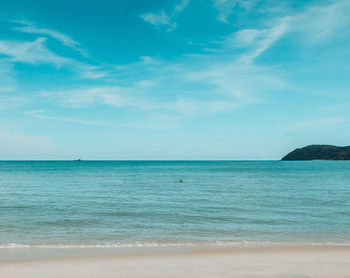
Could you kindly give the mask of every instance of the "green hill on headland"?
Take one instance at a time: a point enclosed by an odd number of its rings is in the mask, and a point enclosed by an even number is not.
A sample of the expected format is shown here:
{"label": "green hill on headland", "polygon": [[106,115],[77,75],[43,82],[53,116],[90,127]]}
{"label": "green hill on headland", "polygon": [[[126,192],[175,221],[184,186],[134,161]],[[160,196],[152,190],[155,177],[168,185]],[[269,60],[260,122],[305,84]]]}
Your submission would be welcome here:
{"label": "green hill on headland", "polygon": [[329,145],[310,145],[305,147],[296,149],[288,154],[281,159],[283,160],[350,160],[350,146],[342,147],[335,146]]}

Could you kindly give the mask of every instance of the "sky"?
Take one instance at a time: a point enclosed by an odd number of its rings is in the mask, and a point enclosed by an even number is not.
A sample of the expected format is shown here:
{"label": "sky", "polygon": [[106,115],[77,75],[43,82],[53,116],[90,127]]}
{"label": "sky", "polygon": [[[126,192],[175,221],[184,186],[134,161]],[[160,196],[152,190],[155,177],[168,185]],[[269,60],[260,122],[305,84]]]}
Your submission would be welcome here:
{"label": "sky", "polygon": [[283,1],[263,0],[132,0],[125,1],[99,0],[52,0],[0,0],[0,160],[42,159],[163,160],[271,160],[279,159],[294,148],[312,144],[350,145],[350,0],[287,0]]}

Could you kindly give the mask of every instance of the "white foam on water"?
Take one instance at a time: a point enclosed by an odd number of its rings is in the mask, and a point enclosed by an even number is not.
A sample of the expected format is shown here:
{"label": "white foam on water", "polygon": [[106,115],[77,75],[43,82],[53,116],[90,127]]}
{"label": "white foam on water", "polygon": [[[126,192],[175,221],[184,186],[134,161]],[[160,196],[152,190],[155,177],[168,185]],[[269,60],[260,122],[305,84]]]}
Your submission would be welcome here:
{"label": "white foam on water", "polygon": [[100,244],[19,244],[15,243],[5,244],[0,244],[0,249],[23,248],[50,248],[54,249],[65,248],[72,248],[76,249],[85,248],[108,248],[151,247],[219,247],[259,247],[264,246],[268,247],[279,246],[350,246],[350,242],[290,242],[250,241],[214,241],[212,242],[197,242],[193,243],[185,242],[177,242],[179,243],[171,242],[166,243],[154,242],[140,242],[122,243]]}

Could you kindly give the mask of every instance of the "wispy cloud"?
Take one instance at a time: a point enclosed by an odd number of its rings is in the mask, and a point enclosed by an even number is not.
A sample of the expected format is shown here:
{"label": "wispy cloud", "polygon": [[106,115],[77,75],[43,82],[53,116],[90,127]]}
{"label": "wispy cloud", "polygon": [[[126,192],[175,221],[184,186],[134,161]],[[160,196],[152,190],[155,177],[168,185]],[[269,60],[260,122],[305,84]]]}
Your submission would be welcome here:
{"label": "wispy cloud", "polygon": [[117,74],[119,75],[121,74],[125,74],[129,75],[129,70],[133,70],[134,74],[135,75],[136,75],[141,71],[143,71],[145,67],[148,67],[151,71],[163,64],[164,61],[148,56],[141,56],[139,60],[139,61],[132,63],[121,65],[117,65],[113,68],[115,69]]}
{"label": "wispy cloud", "polygon": [[44,28],[40,28],[36,27],[33,23],[25,21],[19,21],[13,21],[20,24],[25,26],[17,27],[13,28],[13,29],[21,32],[48,36],[55,39],[59,41],[64,45],[73,49],[79,52],[84,56],[88,56],[87,52],[79,47],[79,43],[74,40],[69,36],[58,31],[50,29]]}
{"label": "wispy cloud", "polygon": [[7,84],[9,80],[14,80],[9,73],[14,71],[10,68],[17,63],[29,64],[34,66],[45,65],[49,65],[55,67],[57,70],[66,69],[74,73],[73,79],[103,79],[109,77],[110,71],[107,66],[103,65],[103,66],[95,62],[90,63],[88,59],[81,60],[65,56],[66,55],[59,54],[47,46],[47,41],[49,37],[53,38],[61,42],[62,44],[80,52],[87,57],[87,53],[79,47],[79,43],[75,41],[69,36],[54,30],[43,28],[38,28],[32,23],[25,21],[18,20],[16,21],[11,21],[25,26],[13,28],[16,30],[27,33],[31,33],[39,36],[32,40],[0,40],[0,55],[2,56],[0,60],[0,85],[2,85],[2,91],[8,91],[13,89],[15,84]]}
{"label": "wispy cloud", "polygon": [[[328,8],[317,6],[310,7],[296,14],[272,18],[258,28],[246,28],[228,35],[219,42],[213,43],[215,51],[209,53],[182,56],[169,61],[147,56],[141,56],[139,62],[122,65],[112,66],[108,69],[102,66],[92,65],[57,55],[46,47],[45,38],[38,38],[34,41],[0,41],[0,54],[6,55],[8,60],[14,62],[51,64],[57,67],[66,67],[78,73],[80,77],[88,79],[113,77],[102,85],[80,86],[67,86],[51,90],[42,90],[40,97],[50,100],[54,105],[75,108],[107,105],[124,112],[137,110],[146,115],[153,113],[159,113],[174,117],[195,117],[217,113],[233,112],[242,107],[265,101],[264,97],[269,93],[281,90],[289,86],[282,73],[270,67],[264,66],[257,63],[257,58],[272,48],[277,41],[294,32],[306,34],[311,30],[316,31],[318,27],[308,23],[313,22],[321,15],[326,20],[333,19],[335,13],[341,20],[338,26],[345,26],[343,22],[346,16],[342,9],[350,6],[343,1],[339,1]],[[152,13],[142,15],[143,19],[154,25],[173,27],[173,15],[180,12],[188,5],[189,1],[182,1],[168,14],[163,11],[156,14]],[[36,118],[61,121],[91,125],[109,126],[111,124],[100,121],[89,121],[78,118],[47,116],[44,111],[32,111],[29,115]],[[221,0],[214,3],[224,6],[241,5],[248,9],[255,3],[251,1],[225,1]],[[75,45],[75,43],[54,33],[55,38],[69,45]],[[334,26],[327,31],[327,36],[338,28]]]}
{"label": "wispy cloud", "polygon": [[46,38],[39,37],[33,41],[5,40],[0,40],[0,54],[5,56],[2,60],[3,63],[23,63],[36,65],[45,64],[52,65],[58,69],[65,67],[79,75],[80,78],[95,79],[107,77],[109,75],[107,70],[99,66],[92,65],[59,55],[50,50],[46,45]]}
{"label": "wispy cloud", "polygon": [[10,61],[34,64],[51,64],[60,67],[64,64],[71,63],[71,60],[69,59],[55,54],[48,49],[45,44],[46,38],[38,38],[34,41],[20,41],[0,40],[0,54],[7,56]]}
{"label": "wispy cloud", "polygon": [[[220,46],[224,52],[185,56],[175,61],[165,61],[146,56],[140,58],[140,62],[117,66],[115,68],[117,76],[122,75],[127,85],[123,86],[85,87],[71,90],[51,91],[43,93],[45,97],[53,99],[61,105],[73,107],[85,107],[103,104],[121,108],[134,108],[152,112],[157,111],[180,116],[190,117],[221,112],[234,111],[243,106],[255,104],[261,101],[261,92],[279,90],[286,86],[285,80],[272,70],[254,64],[254,59],[273,45],[273,43],[283,36],[288,29],[288,23],[287,19],[280,19],[272,27],[259,30],[253,29],[248,29],[237,32],[225,39]],[[228,54],[238,47],[245,48],[239,55]],[[223,61],[222,54],[226,57]]]}
{"label": "wispy cloud", "polygon": [[47,111],[43,110],[32,110],[30,111],[25,111],[24,114],[31,117],[41,119],[57,121],[66,122],[77,124],[89,125],[94,126],[99,126],[112,127],[114,126],[103,121],[97,120],[85,120],[77,118],[71,117],[51,116],[43,114]]}
{"label": "wispy cloud", "polygon": [[174,21],[174,17],[179,13],[184,10],[190,1],[191,0],[181,0],[174,8],[170,13],[167,13],[163,10],[162,10],[158,12],[153,12],[142,14],[140,16],[144,21],[157,27],[164,26],[168,27],[167,31],[169,32],[175,30],[177,27],[177,23],[178,22]]}
{"label": "wispy cloud", "polygon": [[328,5],[315,5],[308,7],[304,10],[296,13],[293,13],[288,10],[288,14],[281,17],[275,17],[270,19],[264,24],[259,24],[264,28],[256,29],[242,29],[229,35],[222,43],[227,49],[240,49],[243,53],[240,58],[242,62],[250,63],[273,45],[273,44],[286,36],[294,35],[298,42],[299,47],[312,44],[318,44],[323,41],[327,41],[331,40],[336,36],[342,36],[348,32],[347,27],[350,21],[347,15],[350,11],[350,2],[341,0],[332,2]]}
{"label": "wispy cloud", "polygon": [[77,71],[78,72],[79,72],[81,78],[90,79],[101,79],[106,78],[110,76],[110,70],[103,68],[105,67],[99,66],[90,65],[82,63],[81,63],[77,63],[75,64]]}
{"label": "wispy cloud", "polygon": [[268,49],[286,33],[290,27],[290,22],[289,18],[282,18],[275,23],[273,27],[259,30],[255,29],[244,29],[239,31],[235,34],[235,38],[233,42],[233,46],[239,46],[245,48],[246,52],[240,59],[243,62],[250,63]]}
{"label": "wispy cloud", "polygon": [[176,5],[173,11],[173,14],[179,13],[180,12],[186,8],[190,1],[191,0],[181,0],[179,4]]}
{"label": "wispy cloud", "polygon": [[[309,9],[302,13],[292,16],[287,16],[271,20],[262,29],[244,29],[227,36],[219,46],[219,52],[199,55],[181,57],[175,61],[165,61],[146,56],[141,57],[139,62],[123,65],[115,66],[111,72],[106,73],[106,69],[95,66],[76,64],[72,66],[81,70],[81,75],[90,78],[99,78],[104,77],[108,74],[117,77],[123,76],[124,86],[112,84],[101,86],[81,87],[51,91],[47,91],[41,95],[52,100],[57,104],[70,107],[88,107],[98,105],[107,105],[122,109],[138,109],[146,111],[160,112],[189,117],[219,112],[232,111],[244,106],[253,104],[263,101],[261,93],[268,91],[281,90],[287,86],[286,81],[275,71],[261,65],[255,65],[255,59],[271,47],[277,41],[297,27],[302,28],[301,19],[307,20],[305,14],[312,14]],[[37,49],[50,57],[44,44],[45,40],[40,39],[28,45],[32,46],[23,49]],[[38,55],[29,55],[24,51],[12,55],[14,60],[34,61]],[[158,20],[160,24],[169,24],[169,18],[164,12]],[[174,11],[179,12],[186,7],[189,1],[184,1],[175,7]],[[61,60],[55,56],[45,60],[59,65]],[[7,53],[11,54],[18,46],[7,45]],[[73,65],[71,61],[63,59],[61,63]],[[235,54],[229,54],[234,50]]]}
{"label": "wispy cloud", "polygon": [[40,110],[33,110],[23,112],[27,116],[38,119],[45,120],[63,122],[74,124],[92,126],[114,128],[123,128],[160,129],[174,129],[178,127],[177,123],[173,123],[176,118],[174,117],[161,117],[153,113],[153,114],[148,117],[144,117],[140,119],[133,119],[133,121],[124,121],[120,122],[108,123],[104,121],[98,120],[86,120],[74,117],[53,116],[45,114],[47,110],[38,109]]}
{"label": "wispy cloud", "polygon": [[176,27],[176,22],[171,22],[171,20],[169,16],[164,12],[166,11],[161,11],[157,13],[150,13],[142,14],[141,17],[143,20],[155,26],[164,26],[164,25],[169,27],[168,31],[171,31],[175,29]]}
{"label": "wispy cloud", "polygon": [[147,88],[137,86],[126,88],[116,86],[112,87],[90,87],[72,90],[50,91],[42,93],[41,96],[56,101],[57,105],[75,108],[96,106],[97,105],[107,105],[121,109],[130,108],[134,108],[153,113],[157,111],[169,115],[190,117],[235,109],[241,106],[242,103],[232,96],[222,96],[218,95],[205,100],[199,100],[195,98],[183,95],[163,97],[151,95]]}
{"label": "wispy cloud", "polygon": [[228,23],[228,17],[232,14],[235,7],[239,6],[243,8],[248,9],[252,8],[255,4],[256,1],[252,0],[213,0],[215,8],[217,9],[219,13],[218,17],[217,17],[219,21],[221,21],[225,23]]}
{"label": "wispy cloud", "polygon": [[310,119],[297,122],[291,125],[290,128],[293,130],[306,130],[324,128],[329,128],[329,126],[333,126],[334,128],[334,125],[341,124],[350,121],[346,118],[342,117],[325,117],[327,118]]}
{"label": "wispy cloud", "polygon": [[337,1],[331,1],[328,5],[317,4],[306,9],[302,12],[291,16],[291,31],[296,33],[303,39],[304,43],[320,43],[321,41],[333,39],[337,37],[345,36],[349,34],[349,28],[350,20],[349,16],[350,8],[350,2],[346,0],[339,0]]}
{"label": "wispy cloud", "polygon": [[74,107],[76,108],[94,106],[100,104],[106,104],[117,107],[134,106],[141,106],[141,102],[130,98],[129,94],[129,90],[118,86],[107,86],[103,87],[86,87],[76,89],[51,91],[46,91],[41,94],[42,97],[49,98],[55,101],[59,105],[69,107]]}

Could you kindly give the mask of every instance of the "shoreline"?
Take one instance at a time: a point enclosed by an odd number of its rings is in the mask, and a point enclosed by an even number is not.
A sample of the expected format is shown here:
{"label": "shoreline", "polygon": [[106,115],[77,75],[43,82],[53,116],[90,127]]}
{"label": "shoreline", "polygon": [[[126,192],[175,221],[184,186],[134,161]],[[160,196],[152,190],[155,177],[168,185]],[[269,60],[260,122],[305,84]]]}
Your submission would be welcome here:
{"label": "shoreline", "polygon": [[246,243],[226,244],[192,244],[134,245],[122,245],[118,246],[112,245],[47,245],[22,246],[12,245],[0,247],[0,264],[4,262],[14,262],[56,259],[95,258],[141,256],[171,255],[182,254],[219,253],[246,253],[253,252],[298,251],[310,251],[345,250],[350,252],[350,242],[325,242],[321,243],[315,242],[250,242]]}
{"label": "shoreline", "polygon": [[[47,277],[100,277],[104,278],[115,277],[255,277],[267,276],[272,277],[349,277],[350,269],[350,246],[304,246],[265,247],[188,248],[166,248],[162,247],[154,248],[128,248],[128,252],[119,248],[101,249],[47,249],[33,248],[0,250],[0,276],[9,278],[22,277],[36,278]],[[4,253],[13,255],[4,259]],[[22,257],[17,256],[22,252]]]}

